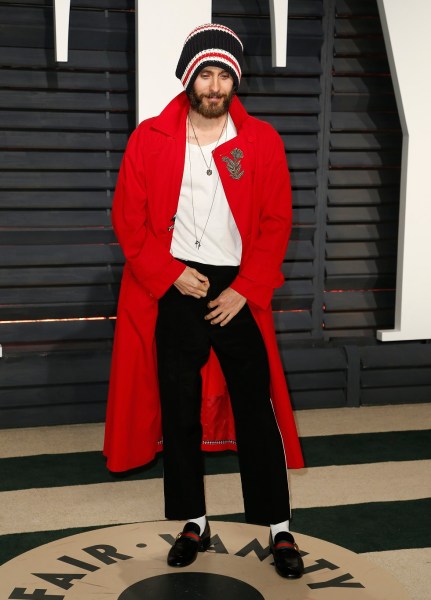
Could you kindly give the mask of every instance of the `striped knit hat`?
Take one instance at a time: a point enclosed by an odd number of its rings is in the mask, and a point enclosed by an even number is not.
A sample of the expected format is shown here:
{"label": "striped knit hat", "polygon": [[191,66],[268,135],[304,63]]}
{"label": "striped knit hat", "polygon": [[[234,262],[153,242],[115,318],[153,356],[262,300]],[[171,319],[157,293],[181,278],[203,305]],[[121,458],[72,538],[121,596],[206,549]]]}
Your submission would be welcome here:
{"label": "striped knit hat", "polygon": [[199,72],[204,68],[208,66],[223,68],[231,74],[234,80],[234,88],[239,87],[243,62],[243,46],[238,36],[229,28],[220,24],[206,24],[196,28],[190,33],[185,42],[175,73],[177,78],[181,80],[186,92],[190,91]]}

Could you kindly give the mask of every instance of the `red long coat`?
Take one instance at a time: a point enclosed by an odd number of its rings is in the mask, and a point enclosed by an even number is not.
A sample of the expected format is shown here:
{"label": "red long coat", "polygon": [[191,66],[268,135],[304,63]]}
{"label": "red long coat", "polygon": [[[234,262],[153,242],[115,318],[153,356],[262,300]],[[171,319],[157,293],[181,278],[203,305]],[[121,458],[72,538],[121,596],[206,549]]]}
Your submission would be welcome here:
{"label": "red long coat", "polygon": [[[114,229],[126,258],[117,313],[106,422],[104,451],[110,471],[124,471],[150,462],[161,447],[161,424],[156,367],[155,328],[159,299],[186,268],[170,254],[173,218],[176,213],[185,162],[186,118],[190,104],[184,92],[173,100],[158,117],[149,119],[140,124],[130,138],[120,171],[115,194],[112,214]],[[237,129],[237,136],[216,148],[214,158],[227,199],[241,236],[243,252],[239,273],[231,287],[246,297],[253,315],[262,333],[270,363],[272,401],[283,439],[288,466],[298,468],[304,466],[282,366],[277,347],[270,303],[274,289],[285,281],[280,270],[291,229],[291,199],[290,182],[282,140],[270,125],[248,115],[236,96],[231,104],[230,113]],[[215,354],[211,352],[210,359],[202,371],[203,383],[202,423],[203,427],[202,450],[236,449],[234,425],[225,382]],[[223,157],[233,159],[240,178],[234,178]],[[242,157],[231,155],[233,149],[242,150]]]}

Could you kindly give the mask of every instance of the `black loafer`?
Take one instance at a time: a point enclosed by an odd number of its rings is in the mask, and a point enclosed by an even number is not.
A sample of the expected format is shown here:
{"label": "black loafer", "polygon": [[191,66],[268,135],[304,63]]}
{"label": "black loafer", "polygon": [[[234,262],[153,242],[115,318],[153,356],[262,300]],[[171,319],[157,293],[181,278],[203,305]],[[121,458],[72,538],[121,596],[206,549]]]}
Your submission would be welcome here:
{"label": "black loafer", "polygon": [[186,523],[182,532],[178,534],[176,540],[168,553],[167,562],[170,567],[184,567],[189,565],[195,561],[198,552],[204,552],[209,548],[211,540],[210,528],[207,520],[203,534],[200,536],[200,529],[198,525],[194,523]]}
{"label": "black loafer", "polygon": [[304,569],[304,564],[297,545],[292,535],[288,532],[279,532],[273,540],[270,534],[270,549],[273,555],[275,568],[277,572],[281,577],[290,578],[299,578],[303,575]]}

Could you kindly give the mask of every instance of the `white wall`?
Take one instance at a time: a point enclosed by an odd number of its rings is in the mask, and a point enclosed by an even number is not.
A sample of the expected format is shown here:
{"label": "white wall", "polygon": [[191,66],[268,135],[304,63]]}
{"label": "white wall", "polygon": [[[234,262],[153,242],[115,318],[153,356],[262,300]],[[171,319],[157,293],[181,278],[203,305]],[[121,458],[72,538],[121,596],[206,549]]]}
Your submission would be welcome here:
{"label": "white wall", "polygon": [[137,123],[148,117],[159,114],[165,105],[183,89],[181,83],[175,76],[175,70],[186,37],[196,26],[212,22],[212,0],[159,0],[155,2],[144,0],[135,0],[136,16],[136,70],[139,75],[136,80],[137,118]]}
{"label": "white wall", "polygon": [[69,27],[70,5],[70,0],[54,0],[54,16],[55,28],[54,32],[55,38],[55,44],[56,62],[68,62],[68,49]]}
{"label": "white wall", "polygon": [[426,339],[431,338],[431,198],[429,149],[431,138],[431,36],[430,32],[431,16],[431,2],[427,0],[378,0],[379,8],[404,137],[403,143],[398,253],[395,330],[379,331],[376,336],[383,341]]}

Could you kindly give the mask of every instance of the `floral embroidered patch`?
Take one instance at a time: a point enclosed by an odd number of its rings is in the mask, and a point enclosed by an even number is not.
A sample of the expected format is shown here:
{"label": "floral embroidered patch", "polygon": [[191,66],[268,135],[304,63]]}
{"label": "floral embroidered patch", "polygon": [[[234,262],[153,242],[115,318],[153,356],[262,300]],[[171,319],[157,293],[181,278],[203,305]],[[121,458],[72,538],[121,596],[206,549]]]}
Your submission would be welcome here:
{"label": "floral embroidered patch", "polygon": [[242,170],[241,159],[245,156],[242,150],[238,148],[234,148],[230,153],[232,155],[233,159],[227,156],[222,157],[222,159],[226,164],[228,171],[230,175],[233,179],[240,179],[244,173],[244,170]]}

